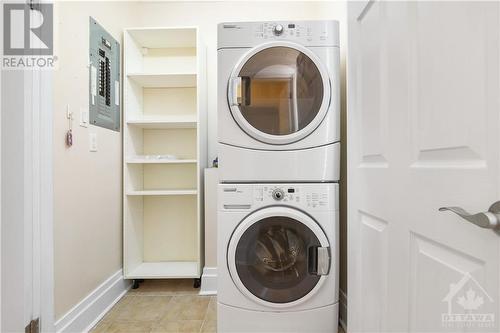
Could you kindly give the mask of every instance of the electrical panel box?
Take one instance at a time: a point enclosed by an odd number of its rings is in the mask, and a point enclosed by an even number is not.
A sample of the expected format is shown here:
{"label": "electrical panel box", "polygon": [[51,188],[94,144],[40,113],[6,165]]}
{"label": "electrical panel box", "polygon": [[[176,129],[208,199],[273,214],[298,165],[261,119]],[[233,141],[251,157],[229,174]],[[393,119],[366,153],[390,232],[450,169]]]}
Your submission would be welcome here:
{"label": "electrical panel box", "polygon": [[89,37],[89,57],[90,61],[89,68],[89,124],[98,126],[120,132],[120,44],[90,16]]}

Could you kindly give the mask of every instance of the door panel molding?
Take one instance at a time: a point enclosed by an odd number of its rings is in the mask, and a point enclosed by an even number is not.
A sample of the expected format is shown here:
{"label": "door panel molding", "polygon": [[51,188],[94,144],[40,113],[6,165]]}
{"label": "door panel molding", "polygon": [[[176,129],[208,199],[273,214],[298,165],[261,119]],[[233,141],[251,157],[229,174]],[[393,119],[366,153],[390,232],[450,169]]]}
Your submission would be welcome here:
{"label": "door panel molding", "polygon": [[[487,89],[491,76],[488,72],[490,65],[486,56],[492,36],[488,31],[488,6],[479,6],[473,2],[458,5],[438,3],[420,3],[414,2],[409,4],[411,43],[411,54],[410,99],[411,127],[414,155],[413,167],[462,168],[484,168],[488,165],[484,158],[488,132],[487,105],[493,96],[488,96]],[[438,30],[434,22],[446,17],[446,24],[442,24]],[[448,61],[436,61],[436,53]],[[457,79],[451,79],[448,73],[453,72]],[[475,20],[468,20],[472,15]]]}
{"label": "door panel molding", "polygon": [[387,291],[387,283],[388,231],[388,222],[384,220],[367,213],[360,212],[359,217],[360,218],[361,245],[362,256],[361,263],[361,280],[363,299],[363,303],[361,315],[364,319],[363,331],[384,331],[386,327],[387,304],[385,302]]}

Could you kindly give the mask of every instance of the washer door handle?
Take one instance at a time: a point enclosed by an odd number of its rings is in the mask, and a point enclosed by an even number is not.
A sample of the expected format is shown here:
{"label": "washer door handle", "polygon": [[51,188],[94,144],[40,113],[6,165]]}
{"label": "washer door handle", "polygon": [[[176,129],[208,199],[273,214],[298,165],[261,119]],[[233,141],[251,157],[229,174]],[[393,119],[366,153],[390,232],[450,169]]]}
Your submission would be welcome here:
{"label": "washer door handle", "polygon": [[328,275],[330,268],[330,251],[329,247],[318,247],[317,250],[317,258],[318,256],[317,265],[317,275]]}
{"label": "washer door handle", "polygon": [[314,246],[309,248],[308,259],[308,269],[310,274],[317,275],[328,275],[330,270],[330,258],[331,260],[330,251],[330,247],[320,247]]}

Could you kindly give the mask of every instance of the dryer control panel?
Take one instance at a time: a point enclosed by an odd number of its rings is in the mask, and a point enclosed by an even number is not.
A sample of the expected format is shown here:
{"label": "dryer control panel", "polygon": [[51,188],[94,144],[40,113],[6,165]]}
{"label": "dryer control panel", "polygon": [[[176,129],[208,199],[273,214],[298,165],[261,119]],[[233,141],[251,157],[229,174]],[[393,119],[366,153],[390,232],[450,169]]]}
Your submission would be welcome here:
{"label": "dryer control panel", "polygon": [[290,41],[298,43],[305,46],[339,46],[338,21],[268,21],[266,22],[232,22],[219,24],[218,31],[218,48],[235,47],[251,47],[259,45],[266,42],[277,41]]}
{"label": "dryer control panel", "polygon": [[226,210],[254,210],[263,207],[280,205],[284,205],[298,208],[306,210],[338,210],[338,184],[236,184],[221,184],[219,187],[219,209]]}
{"label": "dryer control panel", "polygon": [[265,22],[263,23],[256,23],[253,29],[254,36],[256,39],[267,40],[278,40],[283,39],[294,40],[302,40],[307,42],[320,41],[327,41],[328,39],[329,32],[327,28],[319,29],[309,24],[298,22],[300,23],[280,22]]}

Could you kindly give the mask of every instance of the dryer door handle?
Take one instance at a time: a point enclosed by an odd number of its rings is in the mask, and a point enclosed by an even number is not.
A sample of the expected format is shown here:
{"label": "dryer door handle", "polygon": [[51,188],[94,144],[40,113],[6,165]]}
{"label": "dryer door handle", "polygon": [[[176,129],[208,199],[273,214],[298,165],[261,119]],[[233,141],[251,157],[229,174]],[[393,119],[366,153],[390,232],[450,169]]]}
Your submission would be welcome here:
{"label": "dryer door handle", "polygon": [[228,93],[229,101],[230,106],[240,106],[242,101],[242,78],[240,77],[234,77],[230,79],[229,85],[229,89]]}

